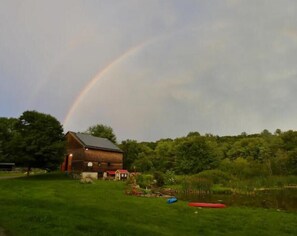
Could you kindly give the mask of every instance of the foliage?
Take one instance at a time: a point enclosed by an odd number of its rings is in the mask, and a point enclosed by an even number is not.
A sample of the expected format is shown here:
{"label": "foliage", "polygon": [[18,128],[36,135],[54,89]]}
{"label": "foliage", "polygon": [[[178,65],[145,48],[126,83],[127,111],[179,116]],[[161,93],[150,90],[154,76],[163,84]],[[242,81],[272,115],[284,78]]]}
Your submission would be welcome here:
{"label": "foliage", "polygon": [[210,191],[213,184],[214,183],[210,180],[205,178],[202,178],[194,176],[192,177],[191,178],[191,186],[193,189],[205,191]]}
{"label": "foliage", "polygon": [[212,187],[213,183],[211,180],[204,178],[202,178],[196,175],[192,175],[194,176],[188,176],[183,179],[181,183],[182,189],[182,190],[187,191],[191,191],[195,190],[199,191],[210,192]]}
{"label": "foliage", "polygon": [[34,111],[26,111],[18,119],[13,121],[12,135],[7,147],[7,153],[11,156],[18,166],[26,166],[29,174],[31,168],[33,167],[44,168],[52,170],[57,168],[62,161],[65,150],[65,144],[64,140],[63,129],[58,120],[52,116]]}
{"label": "foliage", "polygon": [[17,121],[17,119],[15,118],[10,118],[0,117],[0,162],[14,162],[14,157],[11,151],[10,152],[14,137],[15,136],[17,131],[16,130],[15,125]]}
{"label": "foliage", "polygon": [[251,134],[243,133],[237,136],[225,136],[221,137],[208,134],[203,136],[197,132],[190,132],[186,137],[176,138],[175,140],[169,139],[163,139],[154,143],[150,142],[140,142],[128,140],[122,142],[121,147],[124,152],[124,167],[130,170],[145,171],[160,171],[164,173],[167,171],[174,171],[179,174],[195,174],[202,171],[218,169],[222,171],[230,177],[235,178],[243,179],[255,177],[265,177],[275,175],[285,175],[297,173],[296,155],[297,151],[297,132],[293,131],[283,132],[277,129],[273,135],[268,130],[264,130],[259,134]]}
{"label": "foliage", "polygon": [[212,148],[209,142],[207,142],[205,138],[197,136],[198,137],[192,137],[187,139],[183,141],[177,146],[176,157],[176,169],[178,173],[191,174],[198,173],[201,171],[214,168],[218,165],[218,157]]}
{"label": "foliage", "polygon": [[154,170],[154,162],[155,154],[153,150],[148,146],[145,144],[140,144],[139,147],[139,152],[137,156],[137,159],[132,163],[133,169],[137,170],[135,171],[146,172]]}
{"label": "foliage", "polygon": [[177,182],[176,179],[175,172],[170,170],[167,170],[164,175],[164,180],[166,185],[171,185],[176,183]]}
{"label": "foliage", "polygon": [[87,134],[89,134],[97,137],[106,138],[108,139],[115,144],[116,144],[116,136],[113,131],[113,129],[109,126],[101,124],[96,124],[98,125],[91,126],[84,132]]}
{"label": "foliage", "polygon": [[133,167],[136,171],[143,172],[147,172],[151,170],[152,170],[153,166],[153,164],[152,160],[148,157],[141,157],[143,158],[138,158],[137,160],[133,162]]}
{"label": "foliage", "polygon": [[156,164],[155,163],[155,168],[159,170],[164,172],[167,170],[173,169],[175,165],[175,149],[174,142],[171,140],[162,140],[157,143],[157,145],[155,149],[155,156],[156,156],[154,161]]}
{"label": "foliage", "polygon": [[227,173],[217,169],[213,169],[215,170],[207,170],[203,171],[198,174],[196,174],[196,176],[202,178],[207,179],[211,181],[215,184],[224,184],[229,182],[234,179],[231,175]]}
{"label": "foliage", "polygon": [[124,152],[123,163],[124,169],[126,169],[130,171],[136,171],[136,167],[131,164],[138,159],[138,154],[140,153],[141,149],[139,144],[134,140],[125,140],[127,141],[122,141],[122,143],[120,145],[121,150]]}
{"label": "foliage", "polygon": [[[244,132],[236,136],[219,136],[208,134],[203,135],[198,132],[189,132],[187,136],[174,139],[162,139],[155,142],[138,142],[134,140],[121,141],[120,147],[124,153],[123,166],[130,171],[149,172],[159,171],[164,173],[168,171],[180,174],[196,174],[202,172],[207,175],[207,178],[213,178],[218,181],[219,176],[211,176],[214,172],[203,172],[209,170],[220,170],[226,174],[225,178],[231,177],[237,179],[259,178],[278,175],[297,175],[297,131],[283,131],[277,129],[273,134],[267,130],[263,130],[260,134],[248,134]],[[47,130],[51,130],[41,122],[48,123],[46,116],[49,116],[44,114],[39,117],[40,122],[36,122],[35,135],[27,135],[27,123],[14,118],[0,118],[0,162],[18,162],[18,164],[26,165],[35,162],[36,158],[39,160],[39,167],[44,168],[55,168],[57,164],[52,165],[49,159],[53,160],[54,155],[57,159],[55,163],[60,161],[56,154],[60,153],[61,143],[56,146],[48,141],[52,135],[47,133],[48,138],[40,138],[44,133],[44,126]],[[111,141],[116,142],[115,136],[111,127],[103,125],[96,125],[91,127],[86,131],[92,135],[109,138]],[[169,183],[169,177],[167,178],[165,173],[165,182]],[[30,119],[34,117],[31,113]]]}
{"label": "foliage", "polygon": [[254,161],[248,161],[248,160],[241,157],[234,160],[226,159],[222,160],[220,164],[219,169],[226,173],[228,173],[232,175],[236,178],[243,179],[245,179],[253,177],[265,177],[269,176],[269,170],[266,164],[265,163],[261,163]]}
{"label": "foliage", "polygon": [[136,183],[142,188],[149,188],[153,185],[154,181],[154,177],[152,175],[148,174],[140,174],[142,175],[137,175],[136,178]]}
{"label": "foliage", "polygon": [[195,131],[196,132],[189,132],[187,136],[188,137],[190,137],[201,136],[199,132]]}
{"label": "foliage", "polygon": [[240,139],[234,143],[228,152],[228,156],[233,160],[240,157],[247,159],[254,160],[263,161],[268,158],[271,154],[269,149],[268,144],[265,139],[260,137],[256,137],[250,138],[251,137],[248,137]]}
{"label": "foliage", "polygon": [[124,154],[124,168],[133,171],[143,172],[150,171],[154,169],[155,153],[153,149],[151,147],[151,143],[137,143],[137,141],[133,140],[125,140],[127,141],[122,141],[120,148],[123,150]]}
{"label": "foliage", "polygon": [[165,183],[165,178],[163,173],[159,171],[155,171],[153,175],[154,177],[155,182],[156,180],[156,184],[158,187],[162,187]]}

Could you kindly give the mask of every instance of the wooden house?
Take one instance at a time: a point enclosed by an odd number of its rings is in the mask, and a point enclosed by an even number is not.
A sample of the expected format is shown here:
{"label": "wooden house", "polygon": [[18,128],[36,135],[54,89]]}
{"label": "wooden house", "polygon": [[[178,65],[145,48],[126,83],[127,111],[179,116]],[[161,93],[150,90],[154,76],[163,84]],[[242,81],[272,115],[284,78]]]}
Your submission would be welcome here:
{"label": "wooden house", "polygon": [[96,137],[91,135],[80,133],[70,132],[70,131],[66,133],[67,150],[67,154],[62,165],[60,170],[75,173],[89,172],[98,173],[98,176],[102,176],[104,172],[109,171],[115,171],[123,168],[123,152],[117,146],[107,139],[103,138]]}

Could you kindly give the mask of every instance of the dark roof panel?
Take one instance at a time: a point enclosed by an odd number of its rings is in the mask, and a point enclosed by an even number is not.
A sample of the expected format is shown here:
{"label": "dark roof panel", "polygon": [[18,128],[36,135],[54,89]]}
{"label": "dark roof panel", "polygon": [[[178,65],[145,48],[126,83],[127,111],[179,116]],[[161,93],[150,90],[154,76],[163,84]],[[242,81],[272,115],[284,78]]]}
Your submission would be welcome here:
{"label": "dark roof panel", "polygon": [[89,148],[105,150],[110,151],[122,152],[122,150],[120,149],[114,144],[109,140],[105,138],[101,138],[86,134],[80,133],[76,133],[72,132],[84,145],[85,147]]}

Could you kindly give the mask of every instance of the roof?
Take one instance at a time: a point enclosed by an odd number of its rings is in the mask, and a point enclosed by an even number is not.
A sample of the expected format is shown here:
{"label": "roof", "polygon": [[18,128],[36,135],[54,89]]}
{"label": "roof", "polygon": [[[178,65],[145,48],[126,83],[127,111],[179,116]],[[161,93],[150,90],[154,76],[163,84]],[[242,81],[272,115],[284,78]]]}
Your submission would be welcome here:
{"label": "roof", "polygon": [[115,175],[115,171],[107,171],[106,170],[107,174],[111,175]]}
{"label": "roof", "polygon": [[9,165],[14,166],[16,164],[14,163],[0,163],[0,165]]}
{"label": "roof", "polygon": [[121,173],[129,173],[128,170],[119,170],[121,169],[117,170],[116,172]]}
{"label": "roof", "polygon": [[118,152],[122,153],[123,151],[113,143],[109,140],[105,138],[96,137],[88,134],[81,133],[69,132],[70,133],[76,137],[85,148],[96,149],[110,151]]}

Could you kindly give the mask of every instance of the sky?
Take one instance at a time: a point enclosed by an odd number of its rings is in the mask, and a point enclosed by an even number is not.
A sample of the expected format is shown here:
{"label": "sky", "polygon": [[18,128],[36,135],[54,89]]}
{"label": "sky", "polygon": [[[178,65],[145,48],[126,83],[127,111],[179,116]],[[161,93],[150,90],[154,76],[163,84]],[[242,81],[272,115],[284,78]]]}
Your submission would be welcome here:
{"label": "sky", "polygon": [[216,135],[237,135],[241,133],[260,133],[264,128],[273,133],[276,129],[287,130],[297,130],[297,2],[293,0],[129,0],[122,1],[117,0],[0,0],[0,117],[19,117],[24,111],[34,110],[54,116],[63,124],[64,131],[84,132],[91,125],[104,124],[112,127],[119,141],[129,139],[141,141],[154,141],[164,138],[174,138],[184,136],[194,130],[202,134],[209,133]]}

